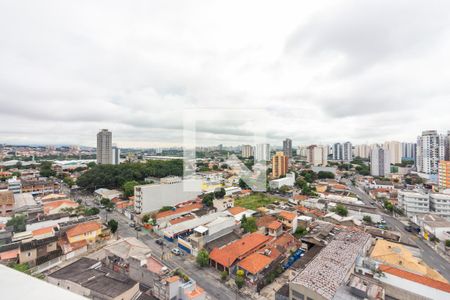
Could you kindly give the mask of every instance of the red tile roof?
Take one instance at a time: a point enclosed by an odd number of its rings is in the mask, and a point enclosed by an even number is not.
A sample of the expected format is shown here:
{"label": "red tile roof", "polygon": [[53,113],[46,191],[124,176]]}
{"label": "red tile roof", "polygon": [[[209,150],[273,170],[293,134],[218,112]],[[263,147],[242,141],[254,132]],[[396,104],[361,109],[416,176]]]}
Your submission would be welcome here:
{"label": "red tile roof", "polygon": [[293,221],[297,216],[297,214],[292,212],[285,211],[281,211],[278,215],[284,219],[291,221]]}
{"label": "red tile roof", "polygon": [[380,265],[379,269],[383,272],[388,273],[395,276],[421,284],[450,293],[450,284],[446,283],[423,276],[399,269],[392,267],[384,265]]}
{"label": "red tile roof", "polygon": [[246,211],[248,209],[241,207],[237,206],[235,207],[230,208],[229,207],[228,212],[234,216],[241,213]]}
{"label": "red tile roof", "polygon": [[278,221],[274,221],[272,222],[269,224],[268,224],[267,228],[273,230],[277,230],[282,227],[282,223],[281,223]]}
{"label": "red tile roof", "polygon": [[98,223],[94,221],[90,221],[92,222],[81,223],[70,229],[66,232],[67,237],[74,237],[86,233],[99,230],[100,228],[101,230],[101,225]]}
{"label": "red tile roof", "polygon": [[241,259],[250,253],[255,251],[263,247],[263,246],[272,238],[259,233],[251,233],[238,240],[235,241],[221,248],[215,248],[211,251],[210,255],[210,259],[226,267],[230,267],[237,259]]}
{"label": "red tile roof", "polygon": [[187,213],[196,210],[200,209],[204,206],[202,204],[198,203],[194,203],[192,204],[186,205],[178,208],[174,210],[171,210],[160,212],[156,215],[156,219],[166,218],[167,217],[178,214]]}
{"label": "red tile roof", "polygon": [[191,215],[188,215],[186,216],[174,219],[168,222],[172,225],[178,224],[186,221],[194,219],[195,217]]}
{"label": "red tile roof", "polygon": [[270,215],[264,215],[257,219],[256,222],[257,227],[266,227],[272,222],[277,220],[274,216]]}
{"label": "red tile roof", "polygon": [[240,262],[238,264],[239,267],[253,274],[257,274],[258,273],[268,266],[273,262],[273,258],[270,257],[263,254],[258,253],[254,253],[248,256]]}
{"label": "red tile roof", "polygon": [[53,231],[54,231],[52,226],[48,227],[46,227],[38,229],[32,231],[32,235],[35,236],[43,235],[46,234],[53,233]]}

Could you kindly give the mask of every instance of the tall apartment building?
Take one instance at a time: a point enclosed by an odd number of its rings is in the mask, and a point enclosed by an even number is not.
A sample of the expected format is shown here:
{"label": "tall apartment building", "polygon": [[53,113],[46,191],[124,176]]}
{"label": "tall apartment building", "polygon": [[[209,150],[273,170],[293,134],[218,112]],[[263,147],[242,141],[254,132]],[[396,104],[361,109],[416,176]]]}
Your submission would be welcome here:
{"label": "tall apartment building", "polygon": [[112,132],[111,132],[106,129],[102,129],[97,135],[97,163],[100,164],[112,164],[113,161],[112,156]]}
{"label": "tall apartment building", "polygon": [[389,151],[380,147],[376,147],[372,149],[370,157],[370,167],[371,165],[370,171],[372,176],[385,176],[389,174],[390,172],[390,156]]}
{"label": "tall apartment building", "polygon": [[243,145],[241,149],[241,156],[245,158],[247,158],[253,156],[254,153],[253,146],[249,145]]}
{"label": "tall apartment building", "polygon": [[348,162],[352,161],[353,159],[353,147],[351,142],[345,142],[343,145],[343,161]]}
{"label": "tall apartment building", "polygon": [[354,157],[358,157],[368,159],[370,156],[371,147],[369,145],[365,144],[360,144],[362,145],[356,145],[353,152],[354,156]]}
{"label": "tall apartment building", "polygon": [[394,164],[403,162],[402,161],[402,145],[400,142],[396,141],[386,141],[383,146],[383,148],[389,151],[390,155],[390,163]]}
{"label": "tall apartment building", "polygon": [[326,166],[328,162],[328,146],[312,145],[307,147],[307,162],[312,165],[315,166]]}
{"label": "tall apartment building", "polygon": [[439,163],[438,180],[439,188],[442,189],[450,189],[450,161],[447,161],[441,160]]}
{"label": "tall apartment building", "polygon": [[289,157],[285,156],[283,151],[278,151],[272,158],[272,174],[274,178],[278,178],[281,176],[285,176],[288,170],[288,163]]}
{"label": "tall apartment building", "polygon": [[416,148],[417,144],[415,143],[402,143],[402,160],[411,160],[416,161]]}
{"label": "tall apartment building", "polygon": [[405,212],[407,216],[411,216],[419,214],[424,214],[430,212],[430,201],[429,194],[424,193],[416,191],[398,191],[398,206]]}
{"label": "tall apartment building", "polygon": [[115,144],[112,148],[112,164],[116,165],[120,164],[120,150]]}
{"label": "tall apartment building", "polygon": [[422,173],[429,174],[437,174],[439,167],[439,161],[444,160],[446,151],[446,138],[444,135],[438,134],[436,130],[429,130],[427,131],[423,131],[421,136],[418,137],[417,142],[417,162],[416,160],[417,171]]}
{"label": "tall apartment building", "polygon": [[304,157],[308,156],[307,155],[307,147],[305,146],[298,146],[297,151],[297,156]]}
{"label": "tall apartment building", "polygon": [[334,143],[332,147],[332,156],[333,160],[338,160],[342,161],[343,159],[343,148],[341,143]]}
{"label": "tall apartment building", "polygon": [[283,141],[283,154],[289,158],[293,157],[292,156],[292,140],[288,138]]}
{"label": "tall apartment building", "polygon": [[255,153],[254,151],[255,157],[255,161],[269,161],[270,159],[270,145],[268,144],[257,144],[255,148]]}

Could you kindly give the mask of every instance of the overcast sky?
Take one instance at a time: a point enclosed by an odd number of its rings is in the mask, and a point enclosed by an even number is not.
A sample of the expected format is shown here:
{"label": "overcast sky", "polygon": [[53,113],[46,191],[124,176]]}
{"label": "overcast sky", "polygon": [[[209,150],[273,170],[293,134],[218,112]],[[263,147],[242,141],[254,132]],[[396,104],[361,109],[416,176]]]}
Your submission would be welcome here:
{"label": "overcast sky", "polygon": [[183,127],[187,118],[197,120],[197,144],[239,144],[251,142],[253,135],[266,135],[268,143],[281,145],[285,137],[292,137],[294,145],[313,143],[327,143],[350,140],[353,144],[389,140],[413,141],[422,130],[437,129],[443,133],[450,129],[450,1],[360,1],[174,1],[44,1],[0,1],[0,143],[27,143],[95,145],[96,132],[102,128],[111,129],[115,143],[123,147],[134,146],[139,147],[181,145],[183,141]]}

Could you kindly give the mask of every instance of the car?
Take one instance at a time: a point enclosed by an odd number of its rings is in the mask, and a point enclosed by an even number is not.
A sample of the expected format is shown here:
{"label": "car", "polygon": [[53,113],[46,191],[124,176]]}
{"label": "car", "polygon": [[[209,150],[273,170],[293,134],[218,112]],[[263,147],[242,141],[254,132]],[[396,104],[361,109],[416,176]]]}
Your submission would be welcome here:
{"label": "car", "polygon": [[404,229],[409,232],[412,232],[412,226],[408,225],[409,226],[405,226]]}
{"label": "car", "polygon": [[130,227],[134,228],[136,226],[134,222],[130,222],[129,225]]}
{"label": "car", "polygon": [[141,231],[143,229],[139,226],[135,226],[135,230],[137,231]]}
{"label": "car", "polygon": [[182,254],[181,250],[177,248],[173,248],[172,250],[171,248],[171,252],[177,256],[180,256]]}
{"label": "car", "polygon": [[164,243],[162,239],[158,239],[154,242],[156,242],[156,244],[161,245],[161,246],[165,244]]}

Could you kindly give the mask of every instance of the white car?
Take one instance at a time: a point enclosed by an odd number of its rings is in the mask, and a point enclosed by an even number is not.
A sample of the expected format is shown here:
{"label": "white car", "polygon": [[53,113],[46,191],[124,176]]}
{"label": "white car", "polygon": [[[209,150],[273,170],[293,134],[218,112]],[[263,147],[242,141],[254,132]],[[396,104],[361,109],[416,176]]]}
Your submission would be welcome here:
{"label": "white car", "polygon": [[177,248],[173,248],[171,251],[172,253],[178,256],[181,255],[181,250]]}

